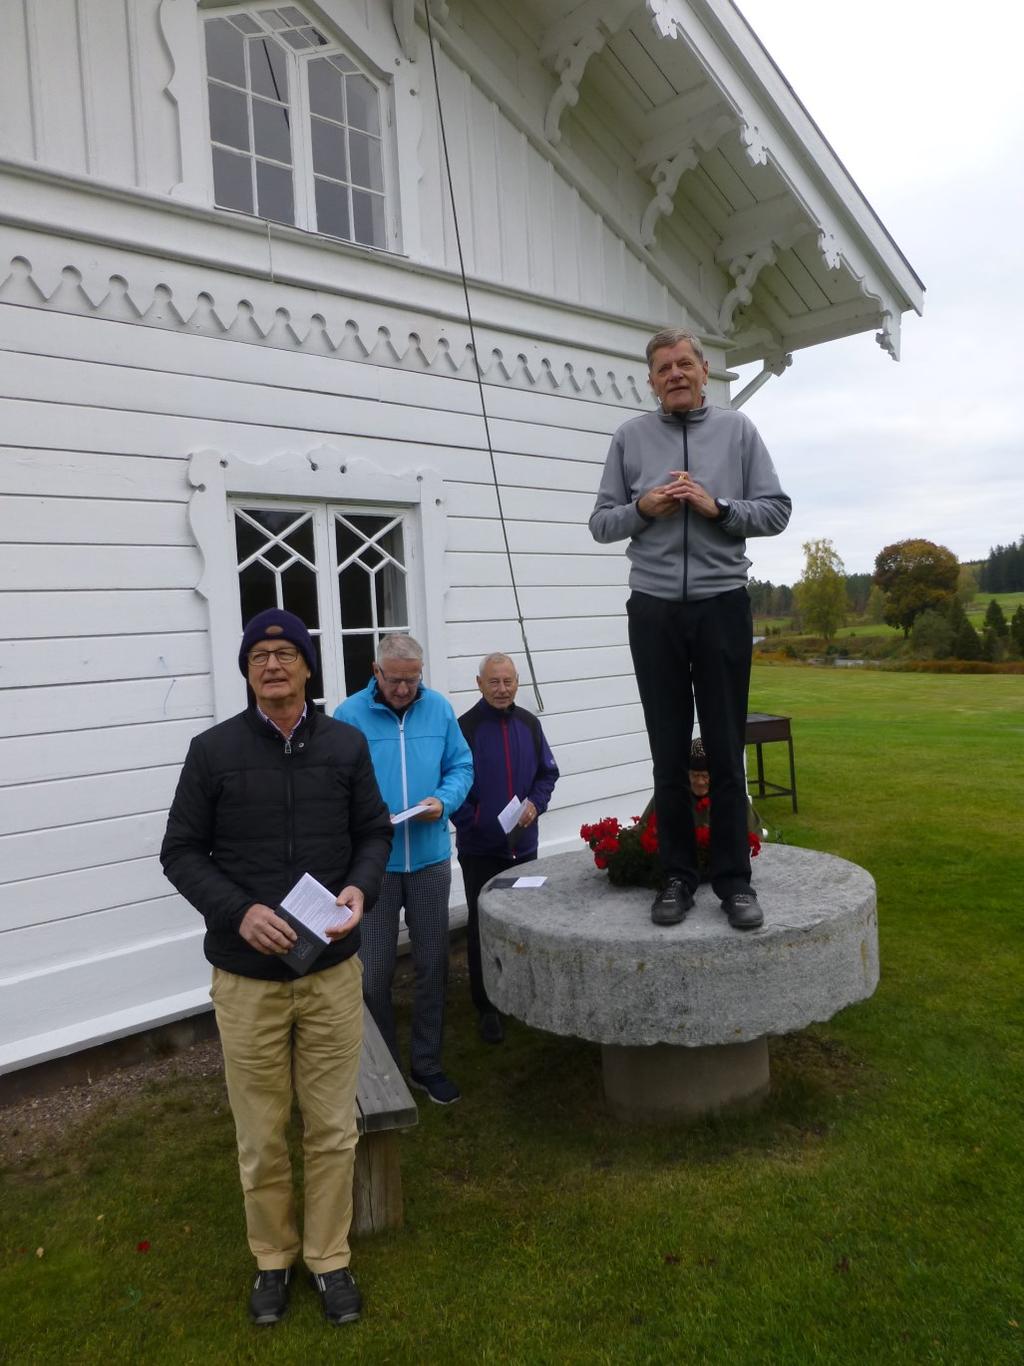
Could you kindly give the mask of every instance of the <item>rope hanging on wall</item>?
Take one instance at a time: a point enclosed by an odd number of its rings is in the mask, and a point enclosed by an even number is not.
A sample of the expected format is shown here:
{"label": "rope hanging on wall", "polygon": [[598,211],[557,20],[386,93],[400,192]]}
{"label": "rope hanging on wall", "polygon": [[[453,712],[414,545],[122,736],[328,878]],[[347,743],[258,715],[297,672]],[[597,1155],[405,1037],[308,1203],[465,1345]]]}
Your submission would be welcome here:
{"label": "rope hanging on wall", "polygon": [[445,119],[437,65],[435,43],[430,10],[430,0],[425,0],[424,11],[438,113],[441,142],[454,227],[459,269],[463,292],[473,360],[493,484],[495,490],[505,552],[514,599],[515,609],[531,684],[538,711],[543,711],[543,704],[530,649],[514,570],[490,430],[482,373],[479,361],[475,329],[463,253],[459,220],[448,148]]}

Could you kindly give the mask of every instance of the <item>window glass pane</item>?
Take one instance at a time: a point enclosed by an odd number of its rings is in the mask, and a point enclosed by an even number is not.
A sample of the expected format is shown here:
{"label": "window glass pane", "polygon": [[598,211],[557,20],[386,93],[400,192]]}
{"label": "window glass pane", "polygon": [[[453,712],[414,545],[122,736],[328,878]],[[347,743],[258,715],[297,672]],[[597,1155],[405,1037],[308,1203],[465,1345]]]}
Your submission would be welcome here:
{"label": "window glass pane", "polygon": [[279,101],[288,102],[288,79],[286,55],[278,43],[270,39],[264,39],[249,43],[251,81],[253,91]]}
{"label": "window glass pane", "polygon": [[354,228],[353,240],[364,244],[382,247],[386,245],[385,205],[383,197],[356,190],[352,191]]}
{"label": "window glass pane", "polygon": [[380,135],[379,97],[376,87],[362,74],[356,74],[348,77],[346,81],[348,120],[351,126],[375,135]]}
{"label": "window glass pane", "polygon": [[215,201],[220,207],[232,208],[251,214],[253,210],[251,175],[251,164],[250,159],[213,147],[213,160]]}
{"label": "window glass pane", "polygon": [[346,694],[350,695],[366,687],[372,676],[372,665],[375,654],[373,635],[343,636],[343,652]]}
{"label": "window glass pane", "polygon": [[352,241],[348,202],[348,187],[316,177],[315,181],[317,221],[316,226],[318,232]]}
{"label": "window glass pane", "polygon": [[258,204],[258,211],[260,216],[282,222],[294,223],[294,209],[292,183],[292,178],[290,170],[272,165],[258,160],[256,165]]}
{"label": "window glass pane", "polygon": [[315,172],[341,180],[347,180],[348,176],[344,129],[335,124],[313,117],[311,123],[313,167]]}
{"label": "window glass pane", "polygon": [[249,137],[248,104],[246,97],[242,92],[211,82],[209,88],[211,135],[214,141],[247,151],[250,147]]}
{"label": "window glass pane", "polygon": [[290,29],[281,33],[282,38],[292,47],[297,50],[306,50],[314,45],[311,39],[313,30],[309,29],[300,30]]}
{"label": "window glass pane", "polygon": [[356,131],[351,131],[349,135],[349,144],[352,184],[380,192],[384,190],[380,142]]}
{"label": "window glass pane", "polygon": [[330,63],[339,71],[347,73],[359,71],[357,67],[349,58],[342,54],[337,54],[328,59]]}
{"label": "window glass pane", "polygon": [[277,579],[271,570],[256,562],[241,572],[239,576],[239,584],[242,619],[244,623],[261,611],[278,606],[276,594]]}
{"label": "window glass pane", "polygon": [[361,566],[358,561],[354,561],[339,575],[342,622],[344,629],[366,628],[372,625],[371,593],[372,589],[372,578]]}
{"label": "window glass pane", "polygon": [[246,86],[244,60],[244,39],[237,29],[222,18],[206,21],[205,29],[208,75],[241,87]]}
{"label": "window glass pane", "polygon": [[375,576],[375,586],[378,623],[383,627],[407,627],[407,615],[405,574],[393,565],[388,565]]}
{"label": "window glass pane", "polygon": [[229,22],[246,34],[256,34],[262,32],[259,24],[250,16],[243,14],[237,14],[229,17]]}
{"label": "window glass pane", "polygon": [[295,6],[282,6],[279,11],[291,24],[299,26],[307,23],[306,17]]}
{"label": "window glass pane", "polygon": [[291,163],[291,146],[289,124],[289,112],[286,106],[253,99],[253,128],[256,154],[287,163]]}
{"label": "window glass pane", "polygon": [[329,60],[324,59],[309,61],[307,66],[310,106],[312,112],[334,119],[339,122],[344,122],[343,79]]}
{"label": "window glass pane", "polygon": [[[317,584],[315,572],[299,564],[290,567],[282,577],[283,591],[283,607],[297,615],[311,630],[319,627],[319,610],[317,596]],[[318,686],[317,691],[323,691]]]}
{"label": "window glass pane", "polygon": [[272,9],[268,9],[259,11],[261,18],[268,20],[273,27],[279,29],[287,27],[288,21],[278,10]]}

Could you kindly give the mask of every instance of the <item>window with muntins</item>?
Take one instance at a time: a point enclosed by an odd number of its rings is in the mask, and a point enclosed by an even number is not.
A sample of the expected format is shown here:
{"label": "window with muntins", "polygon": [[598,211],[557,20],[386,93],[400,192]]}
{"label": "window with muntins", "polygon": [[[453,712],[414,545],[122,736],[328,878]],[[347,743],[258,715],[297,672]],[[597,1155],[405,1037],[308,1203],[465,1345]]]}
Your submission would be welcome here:
{"label": "window with muntins", "polygon": [[232,505],[242,621],[269,607],[283,607],[301,617],[318,643],[320,667],[312,681],[317,705],[330,707],[367,684],[381,635],[397,631],[416,634],[410,618],[408,580],[414,531],[407,510],[390,507],[353,509],[329,504],[302,504],[246,500]]}
{"label": "window with muntins", "polygon": [[208,99],[215,203],[219,206],[381,249],[395,244],[387,213],[387,150],[384,134],[388,118],[387,92],[295,5],[220,12],[204,21]]}

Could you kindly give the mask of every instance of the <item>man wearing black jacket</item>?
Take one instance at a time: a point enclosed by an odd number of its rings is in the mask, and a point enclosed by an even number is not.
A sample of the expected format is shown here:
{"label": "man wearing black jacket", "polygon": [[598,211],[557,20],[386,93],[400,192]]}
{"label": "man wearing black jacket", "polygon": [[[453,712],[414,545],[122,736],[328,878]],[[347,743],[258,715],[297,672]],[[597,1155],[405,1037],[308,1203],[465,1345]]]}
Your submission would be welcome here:
{"label": "man wearing black jacket", "polygon": [[[248,1305],[253,1323],[274,1324],[287,1312],[291,1267],[301,1251],[331,1324],[358,1319],[362,1300],[348,1267],[356,1125],[355,1095],[362,1038],[362,999],[358,924],[378,894],[392,839],[390,819],[377,787],[365,739],[353,728],[320,715],[308,702],[307,685],[316,664],[314,644],[304,624],[290,612],[272,608],[251,619],[245,629],[238,660],[250,693],[248,710],[200,734],[191,743],[171,807],[160,856],[165,874],[206,920],[205,955],[213,966],[212,996],[224,1053],[227,1086],[235,1123],[249,1244],[259,1267]],[[305,975],[297,976],[283,959],[297,936],[275,908],[305,872],[336,894],[340,922],[326,931],[330,942]],[[298,1234],[286,1132],[295,1090],[304,1121],[304,1231]]]}

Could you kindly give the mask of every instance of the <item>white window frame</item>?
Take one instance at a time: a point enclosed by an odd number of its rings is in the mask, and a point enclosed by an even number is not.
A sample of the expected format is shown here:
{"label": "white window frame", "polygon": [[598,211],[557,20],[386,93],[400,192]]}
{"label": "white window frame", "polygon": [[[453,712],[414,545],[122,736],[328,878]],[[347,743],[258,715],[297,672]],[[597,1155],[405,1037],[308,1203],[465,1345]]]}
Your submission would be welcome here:
{"label": "white window frame", "polygon": [[[419,185],[424,172],[419,152],[423,126],[420,64],[407,58],[400,47],[389,5],[353,6],[350,0],[316,0],[314,26],[329,25],[330,34],[370,77],[388,89],[393,120],[387,164],[391,177],[385,188],[396,241],[386,249],[370,247],[215,206],[205,58],[204,20],[223,10],[243,11],[253,6],[226,0],[158,0],[159,27],[170,58],[171,72],[164,91],[176,111],[179,139],[181,178],[169,189],[170,198],[215,212],[222,223],[259,226],[266,223],[277,236],[311,237],[335,248],[349,248],[358,253],[417,255],[421,251]],[[308,14],[311,7],[299,2],[299,7]]]}
{"label": "white window frame", "polygon": [[[287,453],[257,466],[233,454],[205,448],[190,454],[187,477],[193,490],[189,504],[189,521],[204,562],[197,589],[208,603],[215,720],[223,721],[246,706],[245,681],[238,668],[238,651],[243,629],[238,577],[233,509],[246,500],[300,507],[313,503],[364,513],[405,511],[408,530],[406,552],[412,571],[407,578],[409,620],[424,651],[424,677],[428,685],[446,694],[448,690],[448,663],[444,645],[445,551],[447,540],[447,518],[443,482],[433,469],[394,474],[361,457],[352,458],[331,447],[320,447],[305,454]],[[340,678],[340,642],[332,636],[322,651],[325,689],[332,671]],[[328,712],[342,699],[326,697]],[[321,629],[326,634],[331,624],[321,617]],[[326,657],[331,650],[337,658],[332,666]]]}
{"label": "white window frame", "polygon": [[[393,89],[388,74],[331,32],[323,32],[327,26],[320,19],[312,17],[300,0],[281,0],[306,15],[310,25],[328,39],[327,46],[298,52],[269,29],[265,36],[275,43],[285,58],[289,74],[287,106],[291,114],[291,172],[294,221],[268,220],[369,249],[399,252],[400,248],[400,227],[395,189],[398,178]],[[378,93],[380,117],[385,239],[382,243],[365,243],[352,237],[338,237],[322,229],[317,223],[312,145],[312,116],[309,103],[308,62],[341,54],[355,64]],[[199,9],[204,99],[203,118],[210,155],[211,202],[218,211],[264,220],[266,216],[216,204],[213,189],[212,153],[213,141],[209,113],[209,76],[206,59],[205,25],[211,20],[246,14],[258,19],[259,11],[274,7],[273,0],[252,0],[247,4],[231,4]],[[250,162],[256,153],[253,147],[247,156]],[[349,223],[354,232],[354,214]]]}

